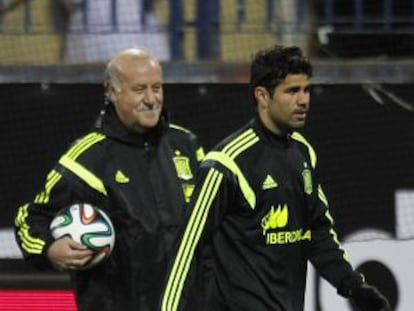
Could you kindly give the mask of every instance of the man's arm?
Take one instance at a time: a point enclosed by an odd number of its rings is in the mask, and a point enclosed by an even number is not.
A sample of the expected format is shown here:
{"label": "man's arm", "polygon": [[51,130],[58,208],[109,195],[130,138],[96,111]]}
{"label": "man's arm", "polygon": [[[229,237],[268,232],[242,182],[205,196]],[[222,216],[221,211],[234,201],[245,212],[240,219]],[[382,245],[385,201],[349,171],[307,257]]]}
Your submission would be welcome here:
{"label": "man's arm", "polygon": [[346,251],[341,246],[334,228],[334,222],[329,210],[327,201],[321,186],[319,185],[319,192],[318,205],[317,209],[321,211],[317,215],[312,232],[311,251],[310,259],[320,274],[334,286],[337,288],[338,294],[346,298],[350,298],[360,311],[392,311],[387,299],[373,286],[367,283],[362,275],[358,272],[354,271],[348,259]]}
{"label": "man's arm", "polygon": [[77,141],[63,156],[48,175],[43,188],[35,197],[33,201],[19,207],[15,220],[16,239],[26,260],[41,268],[50,266],[50,263],[60,270],[66,269],[70,266],[80,265],[83,257],[90,256],[90,252],[84,249],[80,244],[76,245],[63,239],[55,241],[49,229],[50,222],[59,210],[77,202],[103,203],[107,195],[104,183],[88,168],[92,163],[96,163],[96,155],[102,152],[92,152],[83,157],[81,162],[79,157],[85,153],[97,143],[106,138],[100,134],[92,133]]}
{"label": "man's arm", "polygon": [[198,291],[196,297],[189,297],[195,286],[201,284],[205,286],[204,280],[200,282],[203,272],[199,271],[200,266],[195,267],[197,261],[204,253],[203,243],[212,235],[223,217],[229,196],[229,192],[235,187],[231,177],[233,175],[221,165],[213,161],[206,161],[201,164],[191,204],[192,210],[187,222],[180,241],[178,247],[175,258],[170,269],[161,303],[161,311],[192,310],[197,310],[196,306],[191,305],[186,299],[187,297],[192,304],[194,298],[198,301],[194,302],[198,304],[203,300],[200,296],[205,291]]}
{"label": "man's arm", "polygon": [[360,311],[390,311],[390,305],[386,298],[374,287],[366,283],[363,276],[354,270],[348,259],[347,253],[343,248],[338,238],[335,228],[334,220],[330,212],[328,200],[318,179],[317,168],[317,157],[314,149],[304,137],[297,133],[292,137],[300,142],[306,147],[308,157],[313,169],[313,183],[314,187],[312,195],[310,198],[310,205],[312,238],[310,244],[309,258],[312,263],[320,274],[337,289],[339,294],[347,298],[351,298],[354,303],[359,307]]}
{"label": "man's arm", "polygon": [[50,232],[49,227],[50,223],[57,212],[62,208],[69,205],[75,201],[82,201],[81,197],[74,190],[76,186],[55,169],[49,173],[43,190],[36,195],[33,201],[22,206],[18,210],[15,220],[15,230],[17,242],[23,253],[25,259],[40,268],[45,268],[51,265],[60,270],[65,270],[83,265],[93,253],[82,245],[68,238],[60,239],[55,241]]}

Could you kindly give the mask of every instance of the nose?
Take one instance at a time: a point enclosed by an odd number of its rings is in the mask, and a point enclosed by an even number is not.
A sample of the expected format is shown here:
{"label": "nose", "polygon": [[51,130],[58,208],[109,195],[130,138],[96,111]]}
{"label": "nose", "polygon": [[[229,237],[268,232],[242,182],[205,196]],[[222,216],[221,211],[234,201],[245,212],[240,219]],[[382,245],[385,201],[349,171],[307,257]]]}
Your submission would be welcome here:
{"label": "nose", "polygon": [[146,103],[154,103],[156,102],[155,95],[154,91],[150,88],[146,90],[145,95],[145,99]]}
{"label": "nose", "polygon": [[298,104],[301,105],[305,105],[305,106],[309,104],[310,99],[310,95],[309,91],[305,90],[303,90],[299,92],[298,97]]}

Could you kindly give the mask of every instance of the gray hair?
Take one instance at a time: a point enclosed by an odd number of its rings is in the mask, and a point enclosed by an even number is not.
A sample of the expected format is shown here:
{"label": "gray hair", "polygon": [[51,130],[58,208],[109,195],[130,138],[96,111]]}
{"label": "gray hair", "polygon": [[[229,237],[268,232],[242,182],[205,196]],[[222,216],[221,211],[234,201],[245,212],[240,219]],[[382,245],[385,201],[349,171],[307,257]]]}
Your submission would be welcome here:
{"label": "gray hair", "polygon": [[116,92],[119,92],[121,88],[120,72],[119,69],[114,61],[110,61],[106,67],[104,74],[104,84],[105,88],[107,88],[111,86],[115,89]]}
{"label": "gray hair", "polygon": [[111,59],[108,63],[105,70],[104,77],[104,84],[106,88],[112,86],[115,90],[115,91],[119,92],[121,88],[121,73],[122,67],[121,67],[122,60],[129,59],[150,59],[156,61],[158,64],[158,60],[147,50],[142,48],[129,48],[131,49],[122,50]]}

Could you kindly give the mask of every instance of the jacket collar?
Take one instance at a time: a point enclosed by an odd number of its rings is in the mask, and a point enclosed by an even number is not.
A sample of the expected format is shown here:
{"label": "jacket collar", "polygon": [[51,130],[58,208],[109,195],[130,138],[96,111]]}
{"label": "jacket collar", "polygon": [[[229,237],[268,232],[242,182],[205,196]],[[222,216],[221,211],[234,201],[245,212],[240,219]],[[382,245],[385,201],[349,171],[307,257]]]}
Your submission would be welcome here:
{"label": "jacket collar", "polygon": [[273,145],[288,147],[290,140],[290,134],[283,136],[274,133],[267,128],[265,126],[261,120],[258,114],[256,114],[254,118],[250,121],[251,125],[262,139]]}
{"label": "jacket collar", "polygon": [[166,117],[164,111],[161,115],[160,121],[154,128],[143,134],[134,132],[126,128],[119,119],[114,108],[112,103],[107,103],[100,113],[94,125],[94,129],[104,134],[108,137],[125,143],[141,146],[149,143],[151,145],[157,145],[168,128],[168,121],[166,121]]}

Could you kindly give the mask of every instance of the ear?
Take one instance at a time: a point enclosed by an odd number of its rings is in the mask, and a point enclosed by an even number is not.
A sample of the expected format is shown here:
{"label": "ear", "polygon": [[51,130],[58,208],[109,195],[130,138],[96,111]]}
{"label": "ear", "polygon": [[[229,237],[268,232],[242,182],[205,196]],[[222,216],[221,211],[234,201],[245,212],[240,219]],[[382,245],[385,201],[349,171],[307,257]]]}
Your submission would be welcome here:
{"label": "ear", "polygon": [[254,93],[255,98],[257,103],[257,107],[260,108],[267,108],[269,100],[269,95],[267,91],[264,87],[259,86],[255,88]]}
{"label": "ear", "polygon": [[109,83],[106,87],[106,89],[105,94],[108,99],[113,103],[116,103],[116,91],[113,86],[112,87]]}

